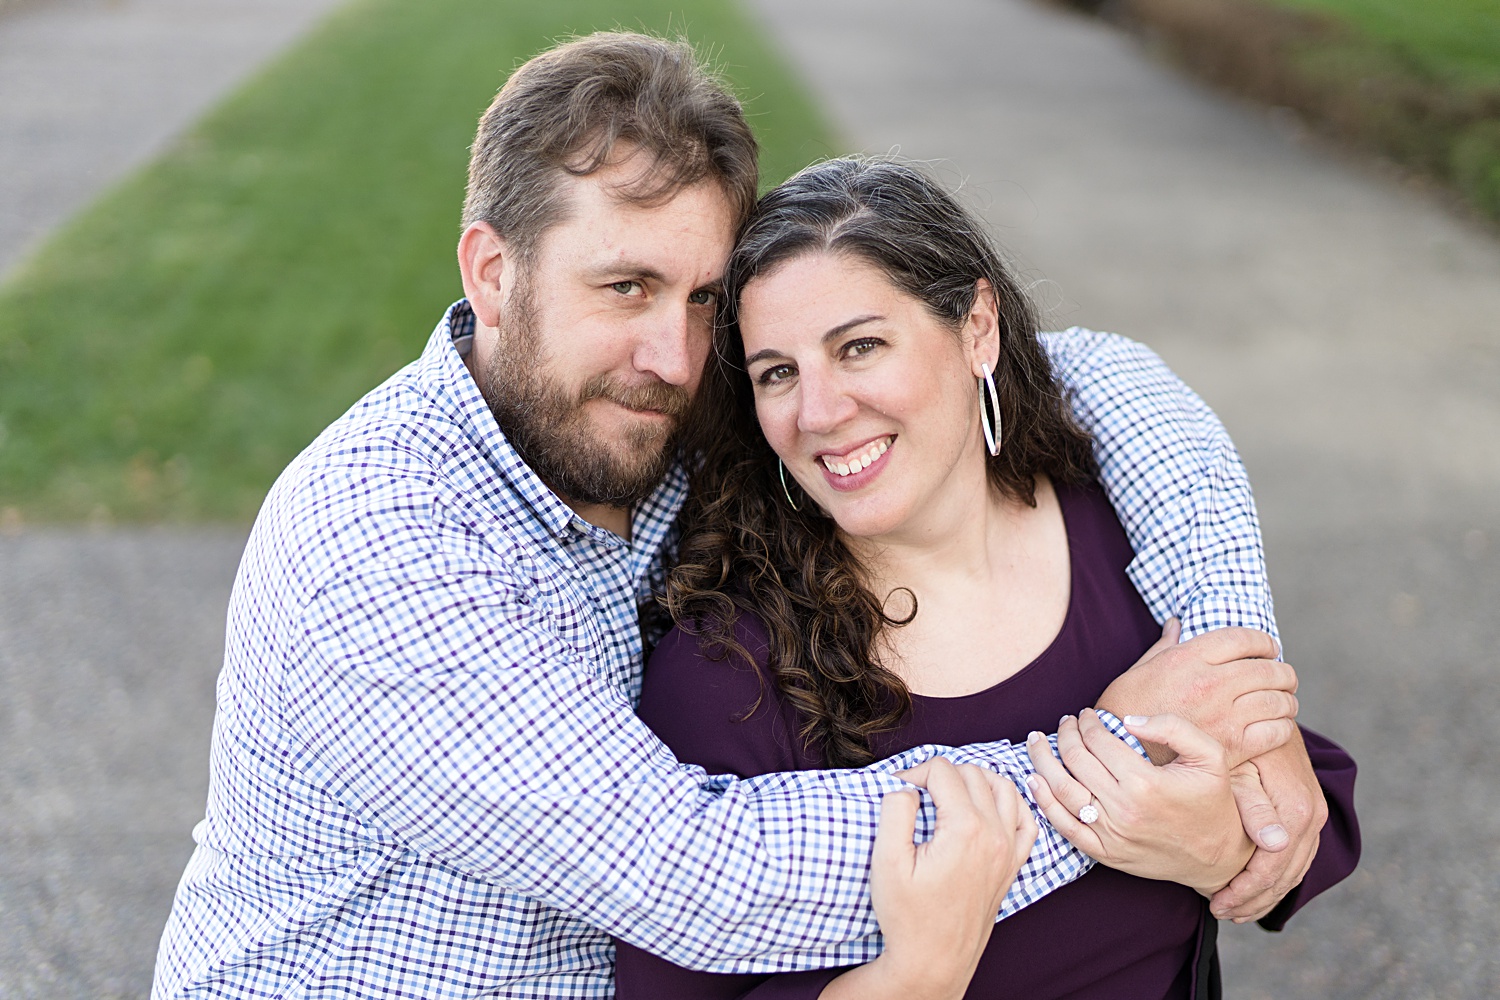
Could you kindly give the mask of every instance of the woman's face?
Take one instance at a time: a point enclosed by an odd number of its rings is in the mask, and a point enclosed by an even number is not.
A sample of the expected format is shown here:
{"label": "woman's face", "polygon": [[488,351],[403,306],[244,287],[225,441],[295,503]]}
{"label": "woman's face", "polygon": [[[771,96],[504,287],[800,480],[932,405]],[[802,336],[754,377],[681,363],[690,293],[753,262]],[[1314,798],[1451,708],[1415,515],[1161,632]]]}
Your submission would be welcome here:
{"label": "woman's face", "polygon": [[898,289],[876,267],[846,255],[816,253],[789,262],[747,285],[741,296],[740,324],[759,422],[768,441],[805,492],[849,535],[867,538],[919,533],[928,517],[956,504],[973,504],[972,491],[985,489],[984,446],[979,424],[976,382],[981,360],[993,364],[998,349],[992,296],[978,294],[974,311],[958,333],[933,316],[921,301]]}

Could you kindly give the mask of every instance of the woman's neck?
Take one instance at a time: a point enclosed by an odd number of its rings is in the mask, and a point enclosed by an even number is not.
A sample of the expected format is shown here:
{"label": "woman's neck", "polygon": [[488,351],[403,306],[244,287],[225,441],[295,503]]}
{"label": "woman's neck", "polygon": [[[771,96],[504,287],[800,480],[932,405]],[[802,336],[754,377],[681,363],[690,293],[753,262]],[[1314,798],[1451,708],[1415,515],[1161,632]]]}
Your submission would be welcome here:
{"label": "woman's neck", "polygon": [[1070,591],[1069,556],[1065,525],[1051,485],[1044,478],[1037,480],[1037,507],[1007,499],[985,484],[984,492],[961,508],[933,510],[946,516],[932,519],[923,529],[894,538],[850,540],[855,552],[862,557],[875,595],[892,595],[886,612],[899,620],[911,607],[894,595],[904,588],[915,597],[917,615],[904,627],[881,632],[879,659],[902,677],[913,693],[941,697],[965,695],[994,686],[1034,660],[1055,638],[1066,617]]}
{"label": "woman's neck", "polygon": [[960,483],[951,481],[933,502],[894,531],[878,537],[846,537],[846,542],[861,562],[880,593],[903,587],[919,592],[956,585],[985,585],[993,582],[1004,560],[1006,534],[1014,527],[1015,505],[991,486],[981,464],[977,476],[969,472]]}

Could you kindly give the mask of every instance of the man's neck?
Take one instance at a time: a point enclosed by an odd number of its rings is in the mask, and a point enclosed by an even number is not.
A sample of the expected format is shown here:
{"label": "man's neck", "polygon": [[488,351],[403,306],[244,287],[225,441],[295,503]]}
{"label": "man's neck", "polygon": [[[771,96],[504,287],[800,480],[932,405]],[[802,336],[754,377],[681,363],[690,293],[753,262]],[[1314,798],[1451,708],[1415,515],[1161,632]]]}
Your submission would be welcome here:
{"label": "man's neck", "polygon": [[632,512],[630,508],[578,503],[564,497],[560,498],[585,521],[597,527],[613,532],[628,542],[631,537]]}

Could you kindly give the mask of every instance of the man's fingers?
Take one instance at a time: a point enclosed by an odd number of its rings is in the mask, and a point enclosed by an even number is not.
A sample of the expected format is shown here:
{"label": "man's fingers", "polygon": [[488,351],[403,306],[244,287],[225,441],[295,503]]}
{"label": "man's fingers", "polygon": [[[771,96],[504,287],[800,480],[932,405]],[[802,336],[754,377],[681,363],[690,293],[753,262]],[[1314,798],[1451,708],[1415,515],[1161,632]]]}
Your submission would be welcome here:
{"label": "man's fingers", "polygon": [[1211,911],[1220,919],[1234,919],[1237,923],[1261,918],[1304,879],[1317,850],[1321,837],[1316,832],[1296,842],[1292,849],[1273,854],[1257,848],[1244,870],[1210,900]]}
{"label": "man's fingers", "polygon": [[1206,662],[1213,664],[1224,664],[1243,659],[1258,659],[1275,660],[1279,650],[1275,641],[1269,634],[1257,630],[1234,627],[1225,627],[1195,636],[1187,641],[1183,646],[1193,646],[1196,653]]}
{"label": "man's fingers", "polygon": [[872,855],[872,864],[892,873],[911,872],[915,862],[915,825],[920,803],[920,796],[916,791],[905,790],[888,793],[882,800],[879,820]]}
{"label": "man's fingers", "polygon": [[1297,724],[1293,719],[1279,718],[1252,723],[1243,730],[1239,756],[1245,760],[1256,758],[1274,751],[1291,741],[1298,733]]}
{"label": "man's fingers", "polygon": [[1241,659],[1214,667],[1210,664],[1217,689],[1236,700],[1259,692],[1276,691],[1294,694],[1298,685],[1296,669],[1279,661],[1259,659]]}
{"label": "man's fingers", "polygon": [[1253,763],[1248,762],[1233,769],[1230,776],[1231,786],[1243,827],[1250,838],[1261,850],[1274,853],[1283,851],[1289,843],[1289,837],[1279,815],[1270,800],[1260,780],[1259,772]]}
{"label": "man's fingers", "polygon": [[1239,717],[1248,721],[1255,721],[1277,719],[1296,719],[1301,705],[1296,695],[1288,691],[1276,689],[1259,689],[1240,695],[1235,699],[1234,710]]}
{"label": "man's fingers", "polygon": [[1277,898],[1272,895],[1273,879],[1255,867],[1254,863],[1260,852],[1252,856],[1250,865],[1210,899],[1210,911],[1218,919],[1258,919],[1273,908]]}

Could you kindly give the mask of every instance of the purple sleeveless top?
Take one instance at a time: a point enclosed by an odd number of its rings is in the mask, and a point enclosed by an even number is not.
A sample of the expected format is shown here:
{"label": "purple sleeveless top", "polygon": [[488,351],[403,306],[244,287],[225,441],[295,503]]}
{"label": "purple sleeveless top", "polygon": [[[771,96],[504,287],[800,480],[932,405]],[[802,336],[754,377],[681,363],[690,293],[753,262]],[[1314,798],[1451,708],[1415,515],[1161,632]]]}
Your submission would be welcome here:
{"label": "purple sleeveless top", "polygon": [[[1059,718],[1087,707],[1159,637],[1160,630],[1124,572],[1134,555],[1109,503],[1097,488],[1057,487],[1070,549],[1071,597],[1063,626],[1047,650],[1017,673],[983,692],[952,698],[913,696],[913,709],[901,728],[875,738],[877,758],[928,743],[953,746],[1004,739],[1020,743],[1033,730],[1055,732]],[[1101,866],[997,924],[965,997],[1089,1000],[1159,1000],[1192,996],[1195,958],[1207,912],[1204,898],[1176,883],[1141,879]],[[683,761],[743,777],[778,771],[825,767],[824,761],[798,738],[799,718],[773,685],[765,660],[766,634],[760,622],[744,615],[737,627],[742,643],[758,660],[755,672],[740,661],[714,661],[699,650],[697,639],[675,629],[664,638],[648,665],[639,714]],[[617,941],[617,995],[621,1000],[797,997],[813,1000],[840,969],[776,975],[719,975],[688,971]],[[1278,927],[1303,901],[1352,872],[1359,846],[1352,810],[1353,761],[1332,743],[1307,732],[1309,750],[1329,797],[1331,814],[1312,873],[1266,920]]]}

